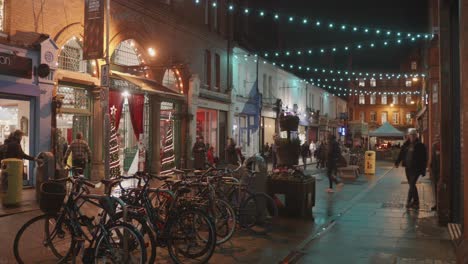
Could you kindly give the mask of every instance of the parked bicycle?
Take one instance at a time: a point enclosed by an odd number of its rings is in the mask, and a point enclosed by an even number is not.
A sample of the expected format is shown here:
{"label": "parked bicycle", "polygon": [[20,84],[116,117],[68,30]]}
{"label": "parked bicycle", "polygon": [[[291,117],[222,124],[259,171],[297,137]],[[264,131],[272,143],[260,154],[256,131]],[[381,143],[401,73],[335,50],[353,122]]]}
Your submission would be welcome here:
{"label": "parked bicycle", "polygon": [[[62,263],[70,261],[75,264],[77,256],[82,252],[82,263],[146,263],[146,252],[143,238],[140,232],[133,226],[115,217],[117,206],[121,207],[123,214],[127,215],[127,206],[121,199],[104,195],[90,194],[89,188],[95,188],[96,185],[88,181],[81,175],[75,175],[59,180],[52,180],[41,184],[40,207],[44,214],[33,218],[24,224],[16,234],[13,249],[16,261],[20,263]],[[91,204],[102,210],[98,213],[99,220],[95,222],[95,217],[90,217],[82,213],[81,208],[84,204]],[[67,194],[65,186],[66,182],[71,184],[71,191]]]}

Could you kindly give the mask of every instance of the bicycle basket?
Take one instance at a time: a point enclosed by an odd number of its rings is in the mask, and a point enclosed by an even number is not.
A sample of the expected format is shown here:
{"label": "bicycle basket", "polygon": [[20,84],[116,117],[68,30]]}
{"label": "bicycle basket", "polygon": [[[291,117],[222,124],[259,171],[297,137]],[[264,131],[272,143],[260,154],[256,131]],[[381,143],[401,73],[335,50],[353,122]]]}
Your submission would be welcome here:
{"label": "bicycle basket", "polygon": [[39,204],[40,208],[44,213],[49,214],[55,214],[59,211],[63,204],[64,199],[66,195],[66,190],[64,185],[60,183],[52,182],[45,182],[41,184],[40,191],[40,195]]}

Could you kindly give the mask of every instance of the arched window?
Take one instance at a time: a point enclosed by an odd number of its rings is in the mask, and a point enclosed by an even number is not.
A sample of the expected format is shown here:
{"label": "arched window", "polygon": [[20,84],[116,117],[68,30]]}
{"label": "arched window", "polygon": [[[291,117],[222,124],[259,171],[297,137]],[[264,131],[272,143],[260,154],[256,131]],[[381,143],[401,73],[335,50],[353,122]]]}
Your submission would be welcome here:
{"label": "arched window", "polygon": [[182,79],[180,75],[180,72],[176,69],[167,69],[164,75],[162,84],[166,87],[178,92],[183,89]]}
{"label": "arched window", "polygon": [[118,44],[113,53],[111,57],[111,61],[116,64],[118,65],[127,66],[137,66],[141,65],[143,61],[141,57],[138,52],[137,48],[135,47],[135,43],[133,40],[129,39],[129,40],[122,41],[122,42]]}
{"label": "arched window", "polygon": [[58,60],[58,68],[75,72],[90,73],[93,71],[91,65],[87,60],[83,60],[83,52],[82,45],[79,40],[75,37],[71,38],[64,46],[62,46],[60,54]]}

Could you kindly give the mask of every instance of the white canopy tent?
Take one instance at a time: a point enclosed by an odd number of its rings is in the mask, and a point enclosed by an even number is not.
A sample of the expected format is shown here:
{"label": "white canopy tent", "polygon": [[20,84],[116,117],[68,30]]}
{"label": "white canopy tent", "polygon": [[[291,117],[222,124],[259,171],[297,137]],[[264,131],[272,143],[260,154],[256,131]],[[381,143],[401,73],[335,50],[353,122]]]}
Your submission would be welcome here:
{"label": "white canopy tent", "polygon": [[369,136],[374,137],[398,137],[403,138],[405,133],[397,129],[387,122],[386,122],[377,129],[369,133]]}

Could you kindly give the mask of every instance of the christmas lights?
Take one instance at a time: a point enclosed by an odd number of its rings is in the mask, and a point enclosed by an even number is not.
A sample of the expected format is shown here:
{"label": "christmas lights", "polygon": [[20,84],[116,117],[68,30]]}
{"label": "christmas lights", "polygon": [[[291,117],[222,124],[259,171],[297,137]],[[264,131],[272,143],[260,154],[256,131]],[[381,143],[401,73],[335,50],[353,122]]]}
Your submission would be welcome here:
{"label": "christmas lights", "polygon": [[304,57],[308,56],[330,54],[335,54],[340,52],[349,53],[356,51],[369,50],[379,48],[389,48],[403,44],[405,42],[412,43],[421,38],[401,38],[397,39],[390,39],[374,41],[367,41],[363,42],[346,44],[315,47],[312,47],[300,49],[275,51],[265,51],[259,52],[262,56],[266,58],[270,58],[300,56]]}
{"label": "christmas lights", "polygon": [[369,78],[373,77],[380,80],[398,78],[396,79],[405,78],[414,78],[423,77],[427,76],[423,73],[391,72],[364,72],[345,70],[327,68],[323,68],[315,66],[306,66],[280,62],[263,60],[256,55],[253,55],[256,59],[251,59],[252,55],[250,54],[243,53],[234,54],[234,60],[238,60],[242,58],[247,62],[251,62],[256,63],[258,58],[262,64],[270,64],[274,66],[278,66],[286,70],[297,70],[302,72],[311,73],[333,75],[345,77],[349,78],[351,77],[356,80],[361,79],[367,80]]}
{"label": "christmas lights", "polygon": [[[304,17],[291,14],[281,14],[271,11],[267,11],[264,9],[255,9],[248,7],[232,4],[226,6],[227,11],[231,13],[238,10],[247,16],[255,15],[262,19],[271,19],[276,22],[281,22],[283,21],[289,24],[293,24],[311,27],[311,28],[320,29],[324,28],[341,33],[346,32],[358,33],[366,35],[385,36],[398,36],[396,37],[405,36],[410,37],[415,36],[416,38],[421,37],[427,39],[432,39],[434,34],[427,33],[392,30],[384,28],[380,28],[337,23],[332,21],[328,22],[324,22],[318,19],[313,19],[309,17]],[[214,8],[221,8],[217,1],[213,1],[211,5]],[[205,6],[200,4],[203,0],[194,0],[195,6]]]}
{"label": "christmas lights", "polygon": [[381,92],[373,91],[369,91],[356,89],[346,88],[330,85],[312,82],[311,85],[315,86],[320,88],[329,90],[333,92],[338,92],[339,94],[343,93],[344,95],[347,91],[348,95],[353,93],[357,95],[358,93],[361,94],[368,95],[372,94],[385,95],[400,95],[411,94],[415,95],[416,94],[420,94],[420,92],[418,91],[403,91],[397,92],[379,91]]}

